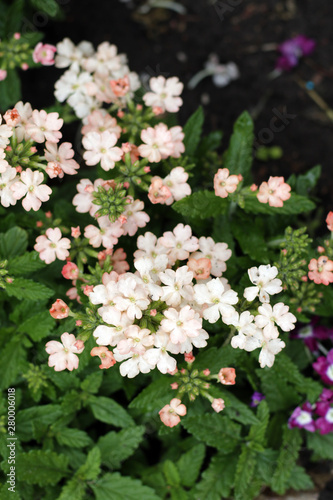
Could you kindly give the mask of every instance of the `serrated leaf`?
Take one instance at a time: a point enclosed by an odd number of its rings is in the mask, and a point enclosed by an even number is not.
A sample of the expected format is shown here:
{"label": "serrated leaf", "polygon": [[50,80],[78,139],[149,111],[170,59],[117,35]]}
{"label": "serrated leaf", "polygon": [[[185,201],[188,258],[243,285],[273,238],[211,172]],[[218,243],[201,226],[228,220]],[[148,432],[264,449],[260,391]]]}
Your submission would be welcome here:
{"label": "serrated leaf", "polygon": [[90,450],[87,457],[86,462],[77,470],[76,476],[83,480],[90,480],[88,481],[96,480],[100,473],[101,469],[101,453],[99,448],[96,446]]}
{"label": "serrated leaf", "polygon": [[217,448],[227,454],[231,452],[240,442],[240,433],[241,427],[237,424],[229,419],[228,417],[217,414],[208,414],[199,416],[189,417],[182,419],[182,424],[187,431],[192,434],[198,439],[213,447]]}
{"label": "serrated leaf", "polygon": [[29,279],[21,278],[14,278],[12,283],[6,285],[6,290],[7,294],[11,297],[15,297],[21,300],[26,299],[26,300],[35,301],[47,299],[54,295],[54,291],[49,288],[43,284],[34,281]]}
{"label": "serrated leaf", "polygon": [[312,450],[321,458],[326,459],[333,460],[333,434],[331,433],[323,435],[319,434],[318,432],[314,433],[307,432],[306,434],[307,440],[307,444],[308,448]]}
{"label": "serrated leaf", "polygon": [[197,152],[197,156],[202,156],[206,154],[207,152],[216,150],[221,144],[223,135],[222,131],[217,130],[212,132],[202,139],[199,145]]}
{"label": "serrated leaf", "polygon": [[205,219],[209,217],[213,217],[226,212],[229,203],[226,199],[216,196],[214,192],[203,190],[194,193],[174,203],[171,207],[178,213],[179,213],[185,217]]}
{"label": "serrated leaf", "polygon": [[260,203],[255,194],[251,193],[247,193],[243,195],[244,207],[244,211],[255,214],[278,215],[293,215],[308,212],[315,209],[316,205],[312,201],[305,197],[291,192],[291,197],[283,203],[283,207],[273,207],[266,203]]}
{"label": "serrated leaf", "polygon": [[87,376],[84,381],[82,381],[81,385],[81,389],[88,392],[92,394],[97,393],[99,389],[103,379],[103,372],[101,371],[97,371]]}
{"label": "serrated leaf", "polygon": [[196,486],[194,492],[194,498],[202,500],[222,500],[220,499],[229,497],[231,489],[234,483],[234,478],[237,461],[237,454],[217,454],[212,459],[207,469],[202,474],[202,479]]}
{"label": "serrated leaf", "polygon": [[86,486],[82,481],[75,477],[69,481],[63,488],[61,493],[57,500],[84,500],[85,496]]}
{"label": "serrated leaf", "polygon": [[13,33],[20,31],[22,17],[23,17],[24,0],[14,0],[11,4],[6,13],[5,28],[5,33],[8,37],[13,35]]}
{"label": "serrated leaf", "polygon": [[86,432],[82,430],[73,428],[68,428],[64,427],[60,429],[55,433],[55,437],[60,445],[62,445],[75,448],[79,448],[83,447],[88,446],[92,444],[92,440]]}
{"label": "serrated leaf", "polygon": [[30,0],[35,9],[44,12],[48,15],[52,17],[56,16],[59,10],[59,7],[56,1],[57,0]]}
{"label": "serrated leaf", "polygon": [[296,465],[295,465],[290,476],[290,481],[289,479],[288,487],[298,491],[301,490],[309,490],[314,488],[314,485],[309,475],[308,475],[303,467]]}
{"label": "serrated leaf", "polygon": [[28,252],[23,255],[15,257],[9,260],[7,267],[9,274],[15,276],[20,275],[24,275],[32,273],[41,269],[47,265],[39,258],[39,254],[36,252]]}
{"label": "serrated leaf", "polygon": [[4,484],[0,486],[0,496],[1,500],[22,500],[22,497],[16,488],[14,491],[12,491],[8,489],[10,486],[6,481]]}
{"label": "serrated leaf", "polygon": [[167,484],[170,486],[178,486],[180,483],[180,479],[179,472],[175,464],[170,460],[166,460],[163,464],[163,472],[166,479]]}
{"label": "serrated leaf", "polygon": [[28,241],[28,237],[27,232],[19,227],[15,226],[10,229],[5,233],[0,233],[0,258],[9,259],[18,255],[23,255],[27,247]]}
{"label": "serrated leaf", "polygon": [[49,335],[53,329],[55,325],[55,321],[50,314],[49,311],[43,311],[32,316],[19,325],[18,332],[27,333],[33,341],[37,342],[41,340]]}
{"label": "serrated leaf", "polygon": [[297,176],[296,183],[296,192],[300,195],[307,196],[311,190],[315,187],[320,177],[321,173],[321,166],[317,165],[304,174]]}
{"label": "serrated leaf", "polygon": [[109,432],[98,440],[97,445],[101,449],[102,463],[111,469],[116,469],[120,467],[121,463],[132,455],[142,441],[145,430],[145,427],[141,426],[133,426],[124,429],[119,432]]}
{"label": "serrated leaf", "polygon": [[198,444],[192,448],[187,452],[182,454],[181,458],[177,461],[177,467],[179,472],[181,484],[184,486],[189,487],[193,486],[195,483],[199,474],[203,461],[205,457],[205,453],[206,447],[202,444]]}
{"label": "serrated leaf", "polygon": [[263,230],[256,221],[252,221],[242,218],[240,221],[236,220],[231,226],[232,232],[239,244],[244,254],[249,255],[252,259],[264,264],[269,263],[269,259],[266,239]]}
{"label": "serrated leaf", "polygon": [[184,126],[183,131],[185,135],[184,140],[185,149],[185,153],[190,156],[194,155],[200,141],[200,136],[201,136],[204,119],[204,114],[201,105],[192,115],[188,120]]}
{"label": "serrated leaf", "polygon": [[105,423],[111,424],[117,427],[125,427],[130,426],[135,424],[133,420],[123,407],[110,398],[99,396],[100,397],[91,396],[88,401],[95,418]]}
{"label": "serrated leaf", "polygon": [[277,458],[278,456],[278,451],[269,448],[261,452],[257,453],[257,457],[256,472],[265,484],[270,484],[273,475],[275,471]]}
{"label": "serrated leaf", "polygon": [[41,426],[47,426],[53,424],[56,420],[62,416],[61,405],[56,405],[50,404],[48,405],[31,407],[18,412],[16,418],[16,429],[18,435],[22,441],[30,441],[35,434],[35,431]]}
{"label": "serrated leaf", "polygon": [[160,409],[165,405],[169,403],[172,398],[172,391],[170,385],[170,380],[168,377],[162,376],[147,386],[137,397],[133,399],[129,406],[129,408],[141,409],[147,411],[151,411],[155,410]]}
{"label": "serrated leaf", "polygon": [[129,477],[122,476],[118,473],[108,473],[91,485],[91,487],[95,494],[97,500],[142,500],[161,500],[161,498],[155,494],[154,490],[146,486],[143,486],[140,481]]}
{"label": "serrated leaf", "polygon": [[0,358],[0,389],[4,389],[11,386],[14,382],[16,378],[21,371],[26,358],[26,351],[22,343],[20,338],[15,337],[10,341],[1,349]]}
{"label": "serrated leaf", "polygon": [[230,366],[234,366],[238,361],[241,355],[241,351],[235,349],[230,345],[228,345],[218,349],[214,347],[207,349],[202,349],[196,357],[195,365],[198,370],[203,370],[209,367],[212,373],[217,373],[223,367]]}
{"label": "serrated leaf", "polygon": [[68,465],[68,458],[64,455],[60,455],[49,450],[45,451],[39,450],[31,450],[30,452],[18,454],[16,458],[16,463],[17,479],[20,481],[25,481],[29,484],[37,484],[40,486],[45,486],[57,484],[68,472],[67,463]]}
{"label": "serrated leaf", "polygon": [[225,154],[224,158],[223,167],[229,169],[230,174],[241,174],[246,182],[249,180],[251,168],[253,160],[253,144],[254,136],[253,129],[254,127],[252,119],[248,112],[244,111],[238,118],[234,125],[233,133],[231,137],[228,149]]}
{"label": "serrated leaf", "polygon": [[269,411],[267,403],[264,399],[260,403],[257,408],[257,417],[259,421],[258,423],[251,426],[250,431],[248,437],[249,440],[260,444],[265,445],[266,441],[265,436],[267,428],[269,421]]}
{"label": "serrated leaf", "polygon": [[249,497],[249,488],[251,484],[255,469],[256,461],[256,452],[255,452],[245,445],[242,450],[237,462],[235,478],[235,500],[252,500],[253,496]]}
{"label": "serrated leaf", "polygon": [[296,462],[302,442],[302,438],[298,429],[290,429],[285,426],[283,433],[283,439],[274,474],[272,478],[271,489],[279,494],[283,494],[288,487],[292,472],[296,464]]}

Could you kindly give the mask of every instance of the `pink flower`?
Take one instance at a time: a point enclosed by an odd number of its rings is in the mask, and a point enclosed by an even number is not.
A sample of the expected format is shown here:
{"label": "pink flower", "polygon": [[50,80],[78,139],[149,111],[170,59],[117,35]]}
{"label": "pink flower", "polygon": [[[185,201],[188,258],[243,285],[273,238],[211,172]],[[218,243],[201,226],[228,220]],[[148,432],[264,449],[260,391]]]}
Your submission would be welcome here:
{"label": "pink flower", "polygon": [[98,179],[94,181],[94,185],[89,179],[82,179],[77,186],[78,194],[75,195],[73,199],[73,204],[76,208],[76,212],[83,213],[89,212],[91,216],[94,216],[99,207],[93,203],[94,198],[93,193],[104,183],[103,179]]}
{"label": "pink flower", "polygon": [[329,231],[333,232],[333,212],[331,211],[330,211],[327,216],[326,220],[327,226],[329,230]]}
{"label": "pink flower", "polygon": [[79,165],[73,158],[74,154],[74,150],[72,148],[72,144],[68,142],[63,143],[58,147],[55,143],[47,141],[45,145],[47,147],[44,149],[45,159],[49,162],[54,162],[61,168],[62,174],[58,177],[63,177],[64,173],[69,175],[73,175],[77,173],[77,169],[79,169]]}
{"label": "pink flower", "polygon": [[211,405],[215,412],[219,413],[220,412],[225,408],[225,404],[223,399],[219,398],[213,400],[212,405]]}
{"label": "pink flower", "polygon": [[143,201],[138,200],[134,200],[130,197],[131,203],[126,206],[123,214],[126,218],[126,222],[122,226],[125,235],[133,236],[137,232],[138,228],[141,228],[146,226],[150,219],[147,213],[143,211],[144,207]]}
{"label": "pink flower", "polygon": [[116,97],[120,97],[124,96],[128,93],[130,88],[130,83],[127,74],[124,78],[120,78],[116,80],[110,80],[110,84],[112,91]]}
{"label": "pink flower", "polygon": [[192,231],[189,225],[184,226],[184,225],[180,223],[174,228],[173,232],[170,231],[163,233],[163,237],[159,238],[159,243],[165,247],[168,251],[168,256],[170,263],[174,264],[178,260],[183,260],[188,259],[189,253],[198,250],[199,245],[197,237],[192,236]]}
{"label": "pink flower", "polygon": [[189,338],[193,338],[198,336],[202,327],[202,320],[196,312],[187,305],[185,307],[181,308],[179,312],[176,309],[172,308],[167,309],[164,313],[165,318],[161,322],[161,330],[170,334],[170,339],[173,344],[182,344]]}
{"label": "pink flower", "polygon": [[88,166],[89,165],[95,165],[100,162],[102,168],[106,171],[113,169],[117,161],[121,160],[123,153],[122,149],[118,147],[114,147],[117,142],[117,137],[115,133],[111,133],[107,130],[101,133],[93,132],[89,132],[82,140],[83,145],[86,150],[83,156]]}
{"label": "pink flower", "polygon": [[61,335],[61,343],[57,341],[48,341],[45,347],[46,352],[50,355],[48,362],[49,367],[54,367],[55,371],[61,371],[67,369],[71,371],[78,368],[79,362],[79,357],[75,354],[79,354],[83,351],[84,347],[75,345],[77,341],[74,335],[66,332]]}
{"label": "pink flower", "polygon": [[141,139],[145,144],[139,145],[138,150],[140,156],[147,158],[151,162],[159,162],[164,159],[172,155],[174,149],[172,141],[172,136],[166,125],[162,123],[160,123],[153,128],[149,127],[141,131]]}
{"label": "pink flower", "polygon": [[271,176],[268,181],[269,182],[264,182],[260,185],[258,194],[257,195],[259,202],[264,203],[268,202],[270,206],[275,207],[282,207],[284,202],[290,198],[291,194],[290,195],[291,188],[288,184],[284,182],[284,177],[273,177]]}
{"label": "pink flower", "polygon": [[55,303],[53,303],[51,308],[49,311],[51,316],[56,319],[62,319],[68,317],[69,312],[69,308],[65,302],[60,299],[57,299]]}
{"label": "pink flower", "polygon": [[59,118],[59,114],[56,112],[47,113],[45,110],[37,111],[39,110],[33,110],[31,118],[31,121],[26,124],[26,132],[35,142],[39,143],[43,143],[44,141],[48,141],[52,143],[58,143],[62,135],[60,131],[63,124],[63,119]]}
{"label": "pink flower", "polygon": [[119,138],[121,134],[121,127],[117,124],[117,120],[113,117],[108,114],[105,110],[101,109],[96,109],[85,119],[86,125],[84,125],[81,131],[83,135],[93,132],[101,133],[107,131],[115,134]]}
{"label": "pink flower", "polygon": [[79,277],[79,269],[77,265],[75,263],[71,262],[67,262],[63,267],[63,268],[61,272],[62,276],[66,279],[75,280]]}
{"label": "pink flower", "polygon": [[149,84],[152,91],[145,94],[143,97],[144,103],[148,106],[160,108],[162,112],[166,111],[171,112],[177,112],[184,101],[179,97],[183,89],[183,85],[176,76],[174,77],[166,79],[162,76],[150,78]]}
{"label": "pink flower", "polygon": [[234,368],[226,367],[228,368],[223,368],[219,371],[218,376],[219,381],[223,384],[226,385],[234,385],[235,383],[236,373]]}
{"label": "pink flower", "polygon": [[118,238],[123,234],[123,230],[122,225],[119,221],[112,223],[109,221],[108,216],[103,216],[98,219],[98,221],[100,228],[93,225],[89,225],[85,227],[84,236],[89,239],[89,243],[95,248],[97,248],[102,245],[106,248],[111,248],[118,243]]}
{"label": "pink flower", "polygon": [[122,274],[129,270],[130,266],[126,260],[127,255],[122,248],[118,248],[114,253],[112,249],[107,249],[98,253],[99,264],[102,268],[102,265],[108,256],[110,256],[110,263],[113,267],[113,271],[115,271],[115,273]]}
{"label": "pink flower", "polygon": [[16,108],[13,108],[13,109],[6,111],[6,112],[3,117],[4,117],[5,120],[7,125],[11,127],[15,126],[19,124],[21,120],[21,118]]}
{"label": "pink flower", "polygon": [[46,262],[46,264],[50,264],[52,262],[57,258],[60,260],[65,260],[69,255],[68,249],[70,248],[70,240],[67,238],[62,238],[61,232],[59,228],[50,228],[46,230],[46,235],[42,235],[36,238],[36,243],[34,249],[39,253],[40,259]]}
{"label": "pink flower", "polygon": [[181,404],[181,400],[177,398],[173,398],[169,405],[165,405],[159,412],[160,418],[163,423],[167,426],[172,428],[177,425],[180,421],[180,416],[184,416],[187,412],[185,404]]}
{"label": "pink flower", "polygon": [[71,227],[71,236],[75,238],[75,239],[79,238],[79,237],[81,234],[80,227],[78,226],[76,227]]}
{"label": "pink flower", "polygon": [[168,201],[172,202],[173,198],[171,192],[168,187],[163,184],[163,180],[158,176],[154,176],[151,180],[151,184],[149,188],[148,195],[149,200],[154,204],[160,203],[161,204],[169,204]]}
{"label": "pink flower", "polygon": [[194,277],[196,280],[200,280],[209,278],[212,265],[210,259],[206,258],[201,258],[197,260],[191,257],[187,263],[187,267],[193,272]]}
{"label": "pink flower", "polygon": [[40,63],[43,65],[48,66],[53,65],[55,61],[54,59],[54,55],[57,50],[55,46],[48,44],[42,44],[42,42],[39,42],[34,49],[32,57],[33,57],[33,61],[36,63]]}
{"label": "pink flower", "polygon": [[214,177],[214,185],[215,195],[225,199],[229,194],[234,192],[237,188],[238,184],[241,181],[237,175],[229,175],[229,171],[226,167],[218,170]]}
{"label": "pink flower", "polygon": [[328,285],[333,282],[333,261],[329,260],[326,256],[321,256],[317,259],[311,259],[308,266],[309,270],[308,276],[310,280],[313,280],[317,284],[321,284]]}
{"label": "pink flower", "polygon": [[12,188],[14,198],[18,200],[24,197],[22,204],[23,208],[27,211],[33,210],[36,211],[41,207],[42,202],[48,201],[52,191],[50,187],[42,183],[44,179],[44,174],[38,171],[33,171],[29,168],[24,171],[21,174],[20,180],[11,185],[11,190]]}
{"label": "pink flower", "polygon": [[190,364],[194,362],[195,360],[195,355],[194,357],[192,350],[190,353],[186,353],[184,354],[184,358],[185,362],[190,363]]}
{"label": "pink flower", "polygon": [[175,126],[171,128],[170,128],[169,132],[170,132],[172,139],[173,152],[172,152],[171,156],[174,158],[179,158],[185,151],[185,147],[183,142],[185,135],[181,126]]}
{"label": "pink flower", "polygon": [[7,75],[7,71],[2,69],[0,69],[0,81],[2,81],[6,79]]}
{"label": "pink flower", "polygon": [[172,196],[166,200],[166,204],[169,205],[174,201],[178,201],[191,194],[191,187],[187,183],[188,177],[188,173],[184,169],[184,168],[179,166],[171,170],[170,174],[164,178],[163,183],[170,191]]}
{"label": "pink flower", "polygon": [[101,347],[95,347],[90,351],[91,356],[99,356],[101,361],[101,365],[99,365],[100,370],[101,369],[107,369],[113,366],[116,362],[116,361],[112,352],[108,350],[108,348],[104,346],[99,346]]}

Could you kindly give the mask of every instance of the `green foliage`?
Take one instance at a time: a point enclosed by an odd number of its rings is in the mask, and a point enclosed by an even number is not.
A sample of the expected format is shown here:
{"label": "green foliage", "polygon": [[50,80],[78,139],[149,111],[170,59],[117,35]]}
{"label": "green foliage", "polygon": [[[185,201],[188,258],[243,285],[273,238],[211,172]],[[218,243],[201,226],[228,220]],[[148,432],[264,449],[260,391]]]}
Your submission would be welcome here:
{"label": "green foliage", "polygon": [[31,3],[36,10],[44,12],[48,15],[52,17],[55,17],[59,12],[59,6],[56,0],[30,0]]}
{"label": "green foliage", "polygon": [[302,441],[301,435],[298,429],[289,429],[286,425],[283,432],[282,445],[278,458],[276,468],[272,478],[271,486],[273,490],[279,494],[283,494],[288,487],[293,469],[295,467]]}
{"label": "green foliage", "polygon": [[97,397],[91,395],[88,401],[93,414],[96,419],[106,423],[111,424],[117,427],[124,427],[129,426],[134,424],[133,420],[127,412],[117,403],[112,399],[101,396]]}
{"label": "green foliage", "polygon": [[325,459],[333,460],[333,435],[332,433],[324,435],[319,434],[318,432],[314,433],[306,432],[307,441],[307,445],[309,449],[313,450],[318,457]]}
{"label": "green foliage", "polygon": [[45,486],[57,484],[61,478],[68,474],[68,460],[66,456],[58,454],[49,450],[45,451],[39,450],[31,450],[29,453],[19,453],[16,460],[17,478],[20,481],[24,481],[29,484],[37,484],[40,486]]}
{"label": "green foliage", "polygon": [[92,483],[91,487],[95,494],[97,500],[137,500],[138,498],[146,500],[158,500],[160,499],[151,488],[142,485],[141,481],[122,476],[118,473],[108,473],[93,484]]}
{"label": "green foliage", "polygon": [[6,285],[6,292],[9,297],[14,297],[20,300],[26,299],[32,301],[37,301],[47,299],[54,295],[54,291],[48,287],[41,283],[36,282],[32,280],[23,278],[14,278],[12,282]]}
{"label": "green foliage", "polygon": [[245,211],[253,214],[276,215],[292,215],[304,213],[311,211],[315,209],[315,204],[310,200],[307,197],[296,194],[292,192],[290,198],[284,202],[282,207],[273,207],[266,203],[260,203],[255,194],[250,192],[244,194],[239,200],[239,204]]}
{"label": "green foliage", "polygon": [[229,454],[219,453],[213,457],[207,469],[202,474],[201,481],[196,486],[194,490],[195,494],[195,498],[200,498],[200,500],[221,500],[221,498],[228,498],[234,483],[234,476],[236,471],[237,461],[237,455],[233,453]]}
{"label": "green foliage", "polygon": [[8,265],[8,270],[10,275],[17,276],[22,276],[33,273],[38,270],[42,269],[47,265],[39,257],[39,253],[35,252],[27,252],[23,255],[15,257],[9,260]]}
{"label": "green foliage", "polygon": [[241,427],[227,417],[219,414],[208,414],[206,415],[189,417],[182,419],[182,424],[189,433],[193,434],[196,438],[210,446],[214,447],[227,454],[234,450],[237,445],[240,444],[240,435]]}
{"label": "green foliage", "polygon": [[16,256],[24,254],[28,244],[28,237],[27,232],[19,227],[14,226],[5,233],[0,233],[0,257],[3,258],[9,259]]}
{"label": "green foliage", "polygon": [[122,462],[132,455],[142,441],[145,430],[145,427],[141,426],[133,426],[124,429],[119,432],[110,432],[101,437],[98,441],[97,444],[101,452],[102,463],[112,470],[119,468]]}
{"label": "green foliage", "polygon": [[209,217],[215,217],[226,212],[228,205],[228,201],[217,196],[212,191],[198,191],[174,203],[172,207],[176,212],[184,216],[184,217],[193,218],[205,219]]}
{"label": "green foliage", "polygon": [[182,485],[188,487],[192,487],[195,483],[198,477],[205,455],[206,450],[204,444],[198,444],[185,453],[183,453],[181,457],[178,461],[176,465],[180,476],[180,481]]}
{"label": "green foliage", "polygon": [[204,118],[204,114],[201,105],[192,116],[188,120],[183,129],[185,135],[184,140],[185,149],[185,153],[190,156],[194,155],[199,144],[203,126]]}
{"label": "green foliage", "polygon": [[51,316],[48,311],[44,311],[36,314],[30,317],[21,323],[18,328],[17,332],[27,333],[32,340],[37,342],[48,336],[52,331],[55,325],[55,320]]}
{"label": "green foliage", "polygon": [[237,120],[234,125],[233,133],[230,140],[229,147],[224,156],[223,167],[229,169],[230,174],[241,174],[247,183],[250,179],[250,172],[253,160],[253,145],[254,135],[253,131],[254,127],[253,122],[248,112],[244,111]]}
{"label": "green foliage", "polygon": [[13,337],[6,345],[1,351],[0,356],[0,388],[4,389],[13,385],[20,372],[26,358],[26,352],[20,338],[18,337]]}

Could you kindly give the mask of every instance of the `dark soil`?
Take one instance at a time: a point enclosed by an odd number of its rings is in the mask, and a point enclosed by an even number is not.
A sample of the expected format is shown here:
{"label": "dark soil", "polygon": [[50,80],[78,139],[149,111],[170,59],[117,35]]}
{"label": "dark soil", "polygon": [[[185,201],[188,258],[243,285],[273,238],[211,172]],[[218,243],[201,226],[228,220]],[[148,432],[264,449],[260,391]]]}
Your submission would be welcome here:
{"label": "dark soil", "polygon": [[[131,70],[152,75],[178,76],[185,84],[184,103],[180,116],[182,125],[199,104],[203,104],[206,116],[206,130],[222,129],[225,133],[223,146],[227,145],[234,121],[244,109],[249,110],[255,120],[256,137],[259,143],[266,140],[266,146],[280,145],[284,153],[282,159],[267,162],[255,161],[255,181],[262,181],[270,175],[284,175],[288,177],[290,173],[301,173],[318,163],[324,167],[318,191],[327,211],[332,209],[333,176],[332,171],[333,143],[332,136],[333,122],[300,85],[297,80],[314,82],[315,90],[328,105],[333,107],[333,68],[332,63],[333,47],[332,40],[333,2],[326,0],[216,0],[178,0],[188,11],[182,15],[163,9],[153,9],[146,15],[140,15],[137,8],[145,2],[112,0],[59,0],[66,16],[62,22],[49,21],[39,29],[46,31],[45,42],[55,43],[67,36],[77,43],[84,39],[92,41],[96,46],[101,42],[107,40],[117,45],[120,52],[127,53]],[[274,68],[277,54],[276,50],[267,50],[267,44],[277,44],[298,34],[303,34],[317,41],[316,50],[295,69],[274,80],[267,77]],[[235,61],[239,67],[242,76],[225,88],[216,88],[210,78],[204,79],[193,91],[185,88],[191,77],[202,69],[210,53],[216,53],[222,62]],[[54,68],[47,68],[41,80],[42,70],[24,73],[24,98],[37,106],[52,104],[53,83],[62,72]],[[277,109],[296,116],[281,132],[272,134],[267,130]]]}

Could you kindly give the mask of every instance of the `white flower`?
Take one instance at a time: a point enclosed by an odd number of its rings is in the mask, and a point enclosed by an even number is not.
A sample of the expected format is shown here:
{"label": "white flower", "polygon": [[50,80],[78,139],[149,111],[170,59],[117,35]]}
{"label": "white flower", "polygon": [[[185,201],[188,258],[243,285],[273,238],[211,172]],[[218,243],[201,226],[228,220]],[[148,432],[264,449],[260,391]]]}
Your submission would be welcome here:
{"label": "white flower", "polygon": [[154,234],[150,232],[146,232],[144,235],[140,235],[137,240],[137,246],[139,250],[135,251],[134,256],[136,260],[142,257],[147,256],[155,259],[157,255],[166,254],[167,250],[161,243]]}
{"label": "white flower", "polygon": [[198,336],[202,326],[202,320],[196,312],[188,306],[185,306],[179,311],[173,308],[167,309],[164,313],[165,318],[161,322],[161,329],[170,334],[170,339],[173,344],[181,344],[185,342],[189,336],[191,338]]}
{"label": "white flower", "polygon": [[162,111],[177,112],[184,101],[179,97],[183,89],[183,85],[176,76],[166,79],[162,76],[160,76],[151,78],[149,84],[152,91],[147,93],[142,97],[147,106],[162,108]]}
{"label": "white flower", "polygon": [[41,207],[42,202],[48,201],[52,191],[50,187],[42,183],[44,179],[43,173],[38,171],[33,171],[29,168],[24,171],[21,174],[20,180],[12,184],[11,187],[15,199],[20,199],[24,197],[22,201],[23,208],[27,211],[33,210],[36,211]]}
{"label": "white flower", "polygon": [[264,368],[265,366],[272,367],[275,359],[275,355],[279,353],[285,346],[285,343],[278,338],[266,340],[261,329],[257,329],[254,335],[247,337],[243,349],[249,352],[261,347],[261,351],[259,355],[259,361],[261,368]]}
{"label": "white flower", "polygon": [[[135,267],[139,272],[146,289],[148,290],[149,294],[153,300],[159,300],[159,299],[163,292],[161,287],[156,284],[156,278],[158,278],[157,272],[161,270],[165,270],[168,262],[167,255],[162,255],[153,260],[148,257],[143,257],[135,261],[134,264]],[[158,266],[162,267],[156,269],[156,262]]]}
{"label": "white flower", "polygon": [[48,141],[52,143],[58,143],[63,134],[60,131],[63,124],[63,119],[59,118],[59,114],[56,112],[47,113],[45,110],[33,110],[31,120],[27,123],[25,128],[27,133],[35,142],[39,143],[43,143],[44,141]]}
{"label": "white flower", "polygon": [[166,201],[166,205],[169,205],[176,201],[180,200],[187,196],[191,194],[191,188],[189,184],[187,184],[188,177],[188,173],[184,169],[184,168],[179,166],[171,170],[170,174],[163,179],[163,183],[170,191],[172,195]]}
{"label": "white flower", "polygon": [[231,257],[232,253],[227,244],[225,243],[215,243],[212,237],[199,237],[199,251],[191,255],[191,258],[199,259],[200,258],[209,258],[212,264],[211,273],[213,276],[220,277],[227,267],[225,262]]}
{"label": "white flower", "polygon": [[255,317],[255,322],[257,326],[263,330],[264,335],[266,339],[273,339],[278,337],[279,333],[275,325],[276,323],[283,331],[287,332],[295,328],[295,324],[294,324],[297,320],[293,314],[289,312],[289,307],[283,303],[279,303],[275,304],[273,308],[270,304],[265,303],[257,309],[260,314]]}
{"label": "white flower", "polygon": [[1,206],[7,207],[10,205],[16,205],[17,201],[11,188],[12,185],[18,180],[17,173],[15,168],[8,167],[5,172],[2,173],[0,177],[0,190]]}
{"label": "white flower", "polygon": [[83,137],[82,141],[83,145],[86,150],[83,155],[87,165],[95,165],[100,162],[102,168],[106,171],[114,168],[116,162],[122,158],[123,153],[122,149],[118,147],[114,147],[117,142],[117,137],[115,133],[111,133],[107,130],[101,133],[95,132],[88,132],[86,136]]}
{"label": "white flower", "polygon": [[84,232],[84,236],[89,239],[89,243],[95,248],[97,248],[102,245],[106,248],[113,248],[113,246],[117,244],[119,238],[123,233],[121,222],[117,221],[111,223],[108,216],[98,217],[99,228],[93,225],[89,225],[85,228]]}
{"label": "white flower", "polygon": [[73,204],[76,208],[76,212],[83,213],[89,212],[92,217],[100,207],[93,203],[94,197],[93,193],[98,190],[98,187],[102,185],[105,181],[102,179],[98,179],[93,183],[88,179],[81,179],[80,183],[77,186],[78,194],[75,195],[73,199]]}
{"label": "white flower", "polygon": [[248,302],[253,301],[259,294],[259,299],[261,302],[268,303],[270,299],[269,295],[277,294],[282,291],[282,281],[279,279],[275,279],[278,273],[278,269],[274,266],[268,265],[260,265],[259,268],[253,267],[248,270],[248,274],[251,282],[256,286],[252,287],[249,287],[244,290],[244,296]]}
{"label": "white flower", "polygon": [[88,97],[86,93],[86,84],[92,80],[92,76],[86,72],[79,72],[78,70],[72,69],[65,72],[60,79],[56,82],[54,95],[59,102],[63,102],[67,99],[70,99],[69,103],[72,107],[79,102],[86,99]]}
{"label": "white flower", "polygon": [[147,213],[143,212],[144,206],[144,202],[139,200],[132,200],[131,204],[126,205],[125,209],[122,215],[124,215],[127,219],[125,223],[122,226],[125,235],[133,236],[137,232],[138,228],[142,228],[149,222],[150,218]]}
{"label": "white flower", "polygon": [[223,322],[225,317],[230,316],[235,312],[233,305],[237,303],[238,301],[237,293],[232,290],[225,291],[224,286],[218,277],[205,284],[198,284],[194,285],[194,296],[196,301],[200,304],[207,304],[208,308],[204,309],[203,316],[206,319],[211,323],[215,323],[221,315]]}
{"label": "white flower", "polygon": [[128,376],[128,378],[133,378],[140,373],[147,373],[151,371],[154,367],[154,366],[147,357],[145,352],[144,354],[130,352],[130,353],[123,355],[120,354],[117,348],[113,350],[116,361],[120,362],[127,359],[127,361],[122,362],[120,366],[120,374],[123,376]]}
{"label": "white flower", "polygon": [[147,297],[147,293],[143,286],[137,283],[139,279],[133,275],[129,275],[118,282],[119,296],[115,297],[114,301],[118,310],[122,311],[126,311],[128,317],[132,320],[135,318],[141,319],[142,315],[142,311],[148,308],[150,302]]}
{"label": "white flower", "polygon": [[168,269],[164,272],[159,274],[159,277],[162,283],[167,286],[162,286],[162,293],[161,300],[166,302],[167,304],[175,307],[181,304],[182,297],[187,301],[192,300],[193,296],[193,285],[192,287],[193,274],[188,268],[187,266],[182,266],[175,271]]}
{"label": "white flower", "polygon": [[84,57],[88,57],[94,53],[93,45],[87,41],[83,41],[76,47],[69,38],[66,38],[57,44],[57,51],[55,59],[55,67],[60,68],[64,68],[76,64],[80,64],[83,58]]}
{"label": "white flower", "polygon": [[131,325],[125,330],[124,335],[126,337],[117,344],[117,350],[121,355],[125,355],[131,352],[142,354],[146,353],[146,348],[152,346],[154,343],[154,335],[151,334],[150,330],[146,328],[142,329],[137,325]]}
{"label": "white flower", "polygon": [[190,226],[179,223],[174,229],[173,232],[169,231],[164,233],[163,235],[159,240],[160,244],[167,248],[169,260],[170,264],[174,264],[178,260],[183,260],[188,259],[190,252],[195,252],[198,248],[198,239],[192,235],[192,230]]}
{"label": "white flower", "polygon": [[13,127],[10,127],[6,124],[1,125],[2,121],[2,117],[0,114],[0,147],[1,149],[5,148],[8,144],[9,143],[9,139],[13,134]]}
{"label": "white flower", "polygon": [[239,316],[239,313],[235,311],[235,313],[231,316],[223,318],[224,323],[233,325],[238,331],[238,335],[234,336],[231,340],[231,344],[234,348],[238,347],[242,349],[244,348],[244,344],[246,340],[246,336],[254,335],[256,330],[256,326],[253,321],[255,317],[248,311],[242,312]]}
{"label": "white flower", "polygon": [[36,239],[36,243],[33,248],[39,253],[40,258],[48,264],[52,263],[57,258],[60,260],[65,260],[69,255],[69,250],[71,243],[68,238],[62,238],[62,234],[59,228],[57,227],[53,229],[51,228],[47,228],[45,235],[38,236]]}
{"label": "white flower", "polygon": [[145,354],[145,358],[151,365],[156,366],[159,371],[164,374],[174,371],[176,368],[177,364],[175,359],[169,355],[167,351],[170,351],[170,340],[169,335],[160,329],[155,335],[154,348],[147,350]]}

